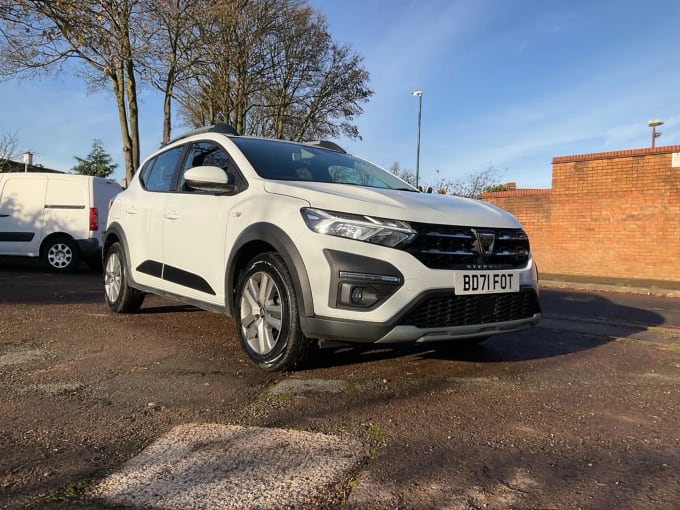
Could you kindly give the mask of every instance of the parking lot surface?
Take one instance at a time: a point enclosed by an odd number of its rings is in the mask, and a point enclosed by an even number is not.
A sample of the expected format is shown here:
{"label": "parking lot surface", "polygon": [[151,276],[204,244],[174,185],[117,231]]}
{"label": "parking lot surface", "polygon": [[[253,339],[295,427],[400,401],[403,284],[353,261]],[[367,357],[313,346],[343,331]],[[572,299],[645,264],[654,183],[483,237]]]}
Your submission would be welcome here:
{"label": "parking lot surface", "polygon": [[[0,262],[0,508],[120,508],[121,503],[102,498],[101,484],[139,463],[159,442],[194,424],[214,430],[271,430],[327,438],[333,445],[346,443],[359,459],[321,485],[315,493],[292,504],[275,499],[260,508],[453,509],[498,508],[676,508],[680,499],[680,300],[549,289],[543,291],[545,320],[533,330],[496,337],[475,348],[420,346],[389,348],[328,347],[320,350],[311,365],[294,373],[265,374],[248,363],[237,342],[231,319],[160,298],[149,296],[139,315],[112,315],[104,305],[101,275],[87,271],[66,275],[47,273],[36,265]],[[276,491],[277,469],[270,468],[271,483],[250,488],[260,496]],[[219,490],[222,508],[243,508],[227,495],[229,485]],[[223,445],[225,463],[246,449]],[[296,479],[294,483],[314,485],[314,480]],[[203,506],[198,495],[192,499],[197,509]]]}

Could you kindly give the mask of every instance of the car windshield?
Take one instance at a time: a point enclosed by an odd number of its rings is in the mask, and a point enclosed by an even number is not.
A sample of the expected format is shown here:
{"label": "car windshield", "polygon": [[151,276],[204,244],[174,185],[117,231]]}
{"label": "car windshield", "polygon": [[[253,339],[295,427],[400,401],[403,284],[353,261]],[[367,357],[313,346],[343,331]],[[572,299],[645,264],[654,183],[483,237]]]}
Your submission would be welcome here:
{"label": "car windshield", "polygon": [[251,164],[259,176],[267,179],[280,180],[321,182],[347,184],[379,188],[415,191],[417,190],[392,174],[373,164],[354,156],[310,145],[272,140],[242,137],[232,137],[231,141],[235,143]]}

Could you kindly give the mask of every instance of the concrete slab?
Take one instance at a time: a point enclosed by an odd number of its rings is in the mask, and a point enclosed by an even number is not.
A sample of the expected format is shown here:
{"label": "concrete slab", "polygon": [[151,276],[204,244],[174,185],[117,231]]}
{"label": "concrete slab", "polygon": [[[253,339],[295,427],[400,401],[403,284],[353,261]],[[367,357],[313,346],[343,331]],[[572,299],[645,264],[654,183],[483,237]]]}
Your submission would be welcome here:
{"label": "concrete slab", "polygon": [[360,443],[354,440],[310,432],[254,427],[245,427],[216,424],[187,424],[176,427],[123,466],[120,471],[106,478],[92,491],[91,496],[103,499],[110,503],[141,508],[155,508],[173,510],[216,508],[227,510],[246,509],[272,509],[295,508],[320,498],[328,487],[347,481],[362,464],[368,453]]}

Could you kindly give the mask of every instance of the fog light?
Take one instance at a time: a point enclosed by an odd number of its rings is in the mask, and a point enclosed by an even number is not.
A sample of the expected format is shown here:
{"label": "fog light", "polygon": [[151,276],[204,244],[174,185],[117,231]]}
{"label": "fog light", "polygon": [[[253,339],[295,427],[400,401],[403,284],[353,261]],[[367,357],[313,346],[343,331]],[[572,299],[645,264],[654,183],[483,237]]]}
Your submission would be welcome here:
{"label": "fog light", "polygon": [[340,284],[339,294],[339,298],[338,302],[343,305],[353,307],[367,308],[375,304],[379,300],[377,291],[370,286],[358,285],[355,283],[344,282]]}

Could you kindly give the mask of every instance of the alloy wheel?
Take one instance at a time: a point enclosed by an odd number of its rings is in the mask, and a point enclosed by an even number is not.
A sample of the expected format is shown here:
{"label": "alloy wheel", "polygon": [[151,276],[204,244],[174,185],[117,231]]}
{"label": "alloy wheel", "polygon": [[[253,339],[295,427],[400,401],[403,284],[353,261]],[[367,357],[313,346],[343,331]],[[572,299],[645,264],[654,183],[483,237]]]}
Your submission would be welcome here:
{"label": "alloy wheel", "polygon": [[244,286],[241,298],[240,313],[243,335],[251,349],[259,355],[267,355],[275,348],[281,332],[283,309],[280,290],[270,275],[260,270],[250,275]]}

